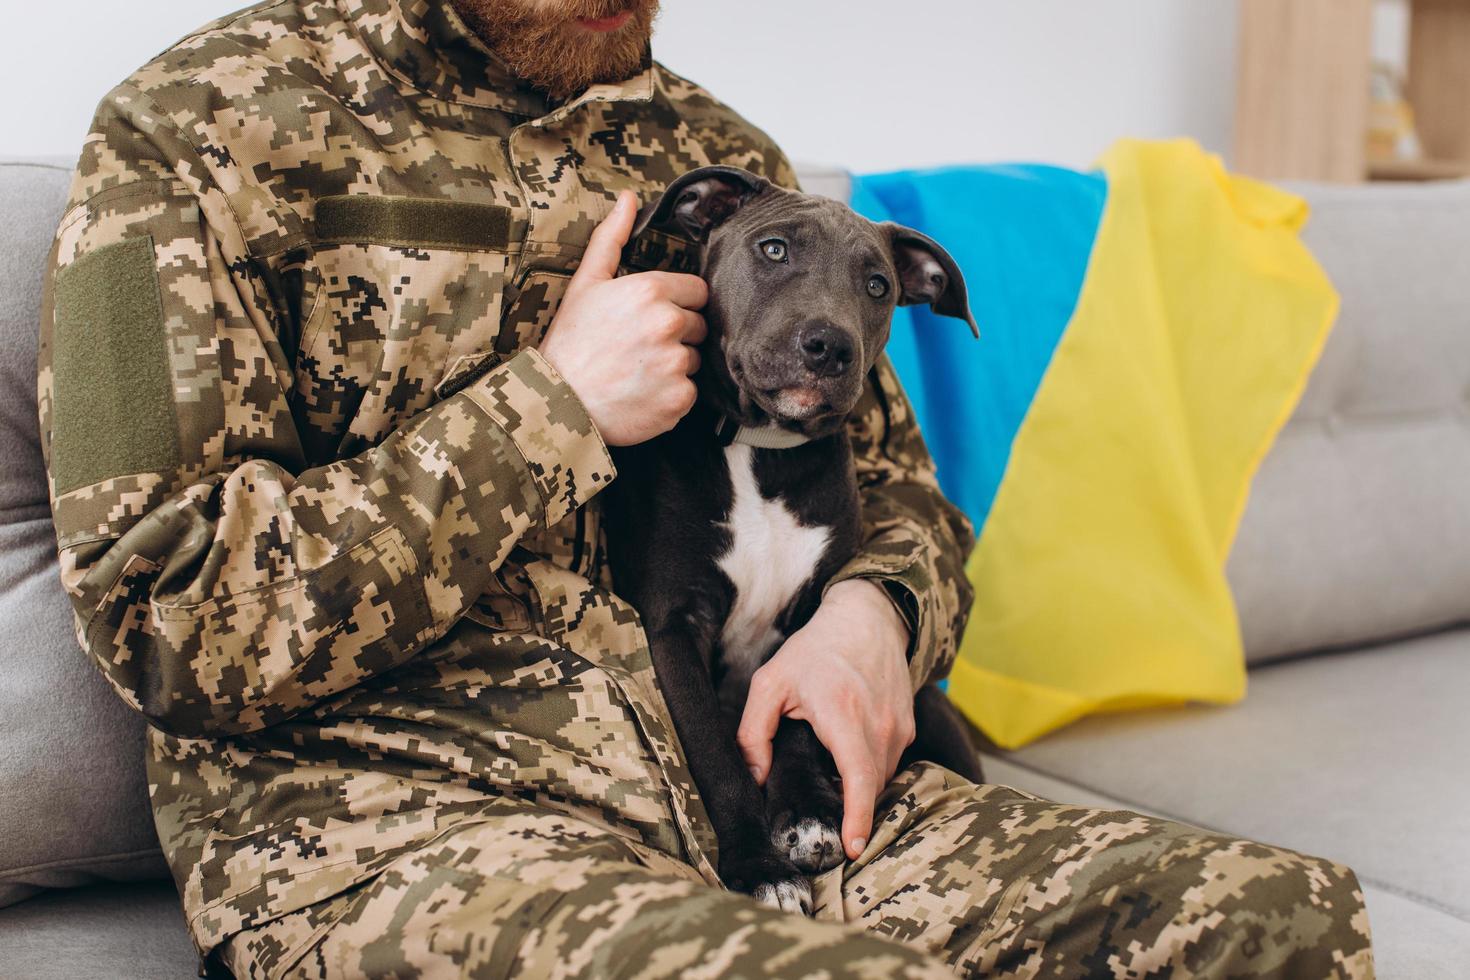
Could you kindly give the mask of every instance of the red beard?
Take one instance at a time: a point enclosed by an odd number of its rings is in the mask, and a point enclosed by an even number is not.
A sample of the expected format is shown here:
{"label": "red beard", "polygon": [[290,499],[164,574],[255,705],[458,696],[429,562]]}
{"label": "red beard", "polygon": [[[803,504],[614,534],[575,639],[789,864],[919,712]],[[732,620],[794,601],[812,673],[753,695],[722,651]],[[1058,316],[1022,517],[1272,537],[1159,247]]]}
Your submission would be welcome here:
{"label": "red beard", "polygon": [[[575,96],[593,84],[625,80],[644,68],[659,0],[452,0],[453,4],[469,25],[518,77],[560,101]],[[597,31],[577,23],[579,19],[595,20],[611,18],[626,11],[631,15],[614,30]]]}

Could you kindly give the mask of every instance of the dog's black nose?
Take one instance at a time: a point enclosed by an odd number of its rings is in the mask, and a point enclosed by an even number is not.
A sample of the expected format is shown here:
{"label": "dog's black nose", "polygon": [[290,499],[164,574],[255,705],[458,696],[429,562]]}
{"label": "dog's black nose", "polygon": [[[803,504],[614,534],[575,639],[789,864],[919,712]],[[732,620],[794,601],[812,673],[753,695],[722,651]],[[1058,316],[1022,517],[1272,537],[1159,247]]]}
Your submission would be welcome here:
{"label": "dog's black nose", "polygon": [[853,344],[847,333],[829,324],[813,324],[803,328],[799,333],[798,338],[803,364],[810,370],[820,376],[837,376],[846,372],[851,366],[854,355]]}

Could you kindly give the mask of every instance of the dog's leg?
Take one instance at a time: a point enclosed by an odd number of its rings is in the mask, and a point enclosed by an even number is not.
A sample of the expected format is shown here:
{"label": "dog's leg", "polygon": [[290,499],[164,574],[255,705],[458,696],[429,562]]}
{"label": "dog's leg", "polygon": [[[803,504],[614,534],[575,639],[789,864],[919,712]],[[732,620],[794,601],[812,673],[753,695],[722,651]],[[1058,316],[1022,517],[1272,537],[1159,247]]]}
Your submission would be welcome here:
{"label": "dog's leg", "polygon": [[767,809],[774,845],[804,871],[814,874],[836,866],[846,858],[840,833],[843,804],[838,774],[831,756],[817,738],[809,723],[784,718],[780,723],[773,744],[772,769],[766,785]]}
{"label": "dog's leg", "polygon": [[722,716],[708,664],[713,640],[692,627],[669,626],[650,633],[651,653],[659,686],[668,704],[677,733],[719,842],[719,875],[726,886],[786,911],[811,915],[812,903],[810,884],[793,863],[772,844],[761,791],[744,762],[733,733]]}
{"label": "dog's leg", "polygon": [[[814,874],[836,866],[845,859],[840,833],[843,805],[840,780],[831,756],[808,723],[783,718],[773,744],[772,770],[766,785],[767,812],[773,844],[801,870]],[[921,760],[936,763],[975,783],[984,781],[980,763],[963,721],[949,699],[935,685],[928,685],[915,697],[915,742],[903,753],[899,769]]]}
{"label": "dog's leg", "polygon": [[965,723],[949,698],[932,683],[920,690],[915,699],[915,739],[900,760],[900,769],[920,760],[938,764],[975,783],[984,782],[981,764]]}

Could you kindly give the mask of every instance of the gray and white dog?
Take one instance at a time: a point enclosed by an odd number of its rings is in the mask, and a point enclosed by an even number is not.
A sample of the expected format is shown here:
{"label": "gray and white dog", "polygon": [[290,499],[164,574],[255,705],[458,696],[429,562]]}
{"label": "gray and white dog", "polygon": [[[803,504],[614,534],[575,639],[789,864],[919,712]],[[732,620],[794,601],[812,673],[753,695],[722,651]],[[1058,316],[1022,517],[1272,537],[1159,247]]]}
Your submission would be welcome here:
{"label": "gray and white dog", "polygon": [[[860,547],[860,506],[846,422],[886,341],[895,305],[925,303],[974,327],[960,270],[942,246],[910,228],[868,221],[837,201],[785,190],[741,169],[714,165],[688,172],[641,212],[633,236],[657,227],[696,242],[709,292],[696,407],[670,432],[644,444],[615,451],[619,477],[603,495],[613,585],[641,612],[657,677],[719,841],[719,874],[727,886],[789,911],[811,912],[808,875],[841,863],[842,798],[835,764],[807,722],[782,720],[764,795],[745,765],[734,737],[753,672],[815,612],[824,584]],[[960,720],[941,692],[930,685],[915,698],[916,737],[902,764],[926,758],[978,781],[980,766]]]}

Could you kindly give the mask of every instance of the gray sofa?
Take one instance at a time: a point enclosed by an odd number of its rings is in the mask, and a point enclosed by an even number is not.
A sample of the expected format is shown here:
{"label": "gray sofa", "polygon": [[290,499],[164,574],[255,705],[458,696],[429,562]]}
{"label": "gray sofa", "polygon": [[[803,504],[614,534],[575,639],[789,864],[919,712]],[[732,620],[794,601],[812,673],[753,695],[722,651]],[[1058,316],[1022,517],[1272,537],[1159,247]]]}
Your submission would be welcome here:
{"label": "gray sofa", "polygon": [[[1470,977],[1470,573],[1470,183],[1419,187],[1303,188],[1316,209],[1307,237],[1344,295],[1342,317],[1300,407],[1260,472],[1229,569],[1252,662],[1250,695],[1242,705],[1121,715],[1087,720],[1020,752],[989,755],[990,777],[1061,801],[1143,810],[1332,857],[1355,866],[1365,885],[1382,978],[1416,980]],[[0,978],[186,977],[198,966],[146,809],[139,721],[125,711],[76,647],[59,585],[35,427],[34,364],[39,281],[68,180],[63,165],[14,162],[0,165],[0,441],[0,620],[6,641],[0,648],[0,906]],[[847,190],[840,172],[809,170],[806,186],[839,197]]]}

